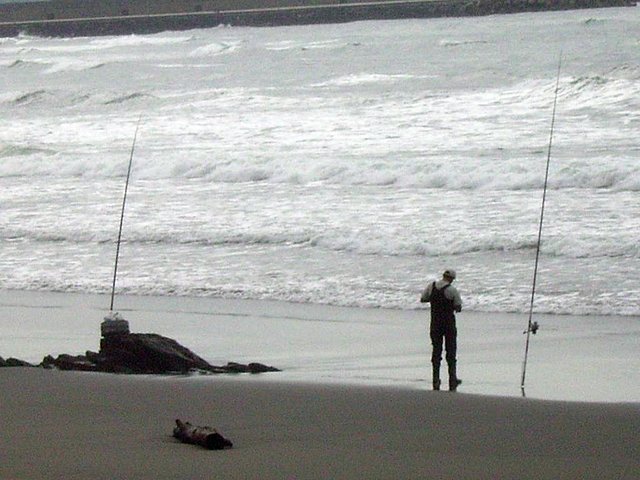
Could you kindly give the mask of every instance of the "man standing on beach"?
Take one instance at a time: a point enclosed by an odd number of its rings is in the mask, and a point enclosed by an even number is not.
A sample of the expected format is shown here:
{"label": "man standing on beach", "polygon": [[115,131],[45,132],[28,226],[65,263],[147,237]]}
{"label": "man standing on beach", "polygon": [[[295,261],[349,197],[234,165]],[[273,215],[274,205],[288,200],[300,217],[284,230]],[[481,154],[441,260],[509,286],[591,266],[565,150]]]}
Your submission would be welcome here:
{"label": "man standing on beach", "polygon": [[433,390],[440,390],[440,367],[443,349],[443,339],[446,350],[446,360],[448,365],[449,383],[449,390],[454,392],[462,381],[457,377],[456,364],[457,334],[455,312],[460,312],[462,308],[462,302],[459,292],[450,284],[456,279],[456,271],[447,268],[444,272],[441,280],[434,281],[426,287],[421,296],[420,303],[431,303],[430,335],[433,348],[432,354],[433,380]]}

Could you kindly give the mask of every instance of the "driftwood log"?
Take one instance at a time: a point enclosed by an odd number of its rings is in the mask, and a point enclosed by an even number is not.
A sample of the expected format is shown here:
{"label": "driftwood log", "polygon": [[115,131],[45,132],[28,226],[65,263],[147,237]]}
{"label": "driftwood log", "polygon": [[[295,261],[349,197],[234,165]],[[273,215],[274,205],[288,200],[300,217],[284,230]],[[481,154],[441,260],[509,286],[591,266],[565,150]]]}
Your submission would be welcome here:
{"label": "driftwood log", "polygon": [[216,430],[207,426],[195,426],[188,422],[184,422],[176,418],[176,426],[173,431],[173,436],[183,442],[196,445],[199,445],[212,450],[220,450],[230,448],[233,446],[232,442],[224,437]]}

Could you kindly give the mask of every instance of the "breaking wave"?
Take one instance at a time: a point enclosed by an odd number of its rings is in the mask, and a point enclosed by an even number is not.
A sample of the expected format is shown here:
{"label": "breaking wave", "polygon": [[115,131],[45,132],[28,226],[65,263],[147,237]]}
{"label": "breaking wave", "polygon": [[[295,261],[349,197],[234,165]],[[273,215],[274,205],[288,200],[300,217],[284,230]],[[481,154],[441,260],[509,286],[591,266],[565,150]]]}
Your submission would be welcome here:
{"label": "breaking wave", "polygon": [[442,39],[444,40],[440,40],[439,45],[443,47],[457,47],[469,45],[482,45],[490,42],[483,40],[448,40]]}
{"label": "breaking wave", "polygon": [[41,90],[37,90],[17,95],[11,102],[17,105],[21,105],[28,104],[42,100],[46,96],[48,92],[42,88]]}
{"label": "breaking wave", "polygon": [[561,75],[542,249],[540,305],[550,312],[638,313],[639,228],[640,150],[636,136],[640,119],[640,68],[636,59],[638,40],[628,35],[631,10],[612,9],[527,16],[498,16],[470,21],[450,19],[264,29],[219,28],[153,35],[64,39],[26,37],[0,40],[0,70],[7,85],[0,95],[3,118],[0,133],[1,287],[93,291],[110,286],[119,210],[136,121],[143,114],[136,145],[124,237],[123,288],[136,293],[213,295],[410,308],[416,306],[416,287],[446,264],[458,268],[467,308],[513,310],[527,306],[554,93],[558,46],[567,52]]}
{"label": "breaking wave", "polygon": [[141,92],[135,92],[133,93],[116,96],[103,102],[104,105],[110,105],[121,104],[142,99],[149,96],[145,93]]}
{"label": "breaking wave", "polygon": [[[417,159],[413,162],[395,162],[393,158],[387,160],[373,159],[359,161],[356,165],[340,159],[309,162],[302,159],[249,159],[231,161],[213,158],[193,159],[181,158],[180,152],[173,154],[167,151],[165,158],[155,157],[145,158],[143,139],[139,139],[138,151],[133,174],[134,178],[154,180],[173,179],[232,184],[250,183],[347,185],[450,190],[476,190],[480,191],[501,190],[521,191],[542,189],[544,181],[544,152],[525,158],[499,162],[495,157],[472,159],[461,158],[438,161],[427,158]],[[56,151],[40,143],[21,145],[5,145],[0,148],[0,157],[6,160],[0,167],[0,177],[58,177],[119,178],[126,174],[126,153],[131,145],[123,144],[118,151],[104,156],[87,151],[82,158],[70,158],[60,152],[54,156],[50,155]],[[617,191],[640,191],[640,166],[634,157],[617,158],[604,155],[600,158],[556,160],[549,181],[549,190],[580,189],[605,189]],[[133,95],[104,102],[115,104],[139,100],[141,95]]]}
{"label": "breaking wave", "polygon": [[240,47],[240,43],[234,42],[222,42],[218,43],[213,43],[196,48],[189,53],[189,57],[206,57],[224,54],[231,53],[238,49]]}
{"label": "breaking wave", "polygon": [[355,86],[367,84],[392,83],[401,80],[405,80],[413,78],[413,75],[400,74],[396,75],[376,74],[353,74],[332,79],[325,82],[317,83],[310,85],[314,87],[351,86]]}
{"label": "breaking wave", "polygon": [[99,49],[107,49],[127,47],[148,46],[161,46],[188,43],[194,40],[195,36],[191,35],[175,34],[170,33],[165,33],[146,35],[131,35],[115,36],[100,38],[92,38],[87,48],[92,50]]}
{"label": "breaking wave", "polygon": [[[191,248],[275,246],[302,247],[369,256],[429,257],[487,253],[535,251],[537,241],[534,235],[520,238],[505,234],[478,237],[466,236],[453,240],[432,239],[425,241],[358,234],[287,232],[199,234],[193,231],[172,233],[139,231],[131,222],[123,238],[124,244],[147,245],[182,246]],[[640,258],[640,245],[633,237],[621,238],[615,243],[603,243],[601,238],[586,236],[569,241],[559,237],[546,238],[543,242],[541,252],[550,257],[583,258],[621,257]],[[83,244],[115,244],[114,231],[108,231],[86,233],[85,229],[69,231],[59,228],[56,232],[38,231],[22,230],[0,231],[0,240],[7,244],[21,242]]]}

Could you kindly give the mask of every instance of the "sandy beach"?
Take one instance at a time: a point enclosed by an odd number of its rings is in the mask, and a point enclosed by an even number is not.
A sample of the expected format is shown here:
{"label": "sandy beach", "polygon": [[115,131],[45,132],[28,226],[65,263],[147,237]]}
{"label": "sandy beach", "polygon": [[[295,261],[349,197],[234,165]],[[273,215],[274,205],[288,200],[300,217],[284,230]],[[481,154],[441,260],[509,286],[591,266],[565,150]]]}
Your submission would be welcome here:
{"label": "sandy beach", "polygon": [[[4,435],[0,436],[0,479],[160,479],[195,478],[254,479],[414,479],[422,478],[479,479],[637,479],[640,468],[640,406],[636,404],[579,404],[375,387],[283,383],[262,377],[141,377],[17,368],[0,370],[0,402],[2,406]],[[176,417],[216,428],[235,443],[232,450],[212,451],[178,442],[170,436]]]}
{"label": "sandy beach", "polygon": [[[207,298],[149,297],[121,295],[116,298],[115,308],[129,321],[132,332],[155,333],[173,338],[214,365],[223,365],[230,361],[244,363],[259,362],[283,369],[275,378],[279,381],[372,385],[424,390],[430,388],[430,348],[428,336],[428,311],[336,307],[308,304]],[[640,343],[640,325],[638,317],[535,315],[541,326],[537,335],[532,336],[527,369],[526,392],[528,398],[594,402],[640,402],[640,358],[637,354]],[[100,322],[108,311],[109,296],[98,295],[0,290],[0,357],[15,357],[37,364],[47,355],[76,354],[99,350]],[[461,393],[519,397],[527,315],[463,311],[458,317],[459,344],[458,353],[459,375],[464,380]]]}
{"label": "sandy beach", "polygon": [[[283,368],[284,372],[251,376],[131,376],[24,368],[0,368],[0,404],[5,434],[0,437],[0,479],[152,479],[199,478],[252,479],[389,479],[394,478],[509,479],[637,479],[640,471],[640,405],[634,385],[637,372],[634,352],[636,319],[620,319],[613,336],[611,319],[548,317],[533,346],[529,384],[535,396],[547,396],[547,400],[519,397],[518,385],[522,334],[516,315],[461,314],[461,369],[466,380],[458,393],[429,391],[428,348],[424,335],[425,313],[208,299],[180,299],[122,296],[117,303],[136,331],[150,331],[174,337],[212,362],[259,360]],[[3,357],[16,356],[37,362],[44,353],[82,353],[86,349],[97,349],[105,296],[3,291],[0,300]],[[215,451],[180,443],[171,436],[175,419],[214,427],[235,443],[233,450]],[[603,386],[596,380],[622,362],[625,366]],[[571,396],[585,401],[549,401],[556,396]],[[597,402],[604,391],[609,391],[608,403]],[[609,325],[599,330],[592,325]]]}
{"label": "sandy beach", "polygon": [[[211,28],[141,35],[62,38],[28,36],[0,39],[0,69],[6,84],[1,95],[0,159],[0,356],[40,364],[45,357],[99,351],[103,318],[113,310],[128,320],[131,333],[152,333],[173,339],[213,365],[261,363],[282,371],[264,374],[134,376],[25,367],[0,367],[0,480],[275,479],[640,480],[640,272],[637,123],[640,119],[640,79],[637,58],[640,9],[620,8],[461,18],[423,19],[264,28]],[[464,310],[457,316],[459,392],[432,392],[428,308],[419,302],[420,292],[447,268],[455,268]],[[229,451],[212,451],[173,439],[175,419],[216,428],[235,444]],[[530,339],[524,393],[521,387],[530,300],[539,329]],[[115,277],[115,306],[109,295]]]}

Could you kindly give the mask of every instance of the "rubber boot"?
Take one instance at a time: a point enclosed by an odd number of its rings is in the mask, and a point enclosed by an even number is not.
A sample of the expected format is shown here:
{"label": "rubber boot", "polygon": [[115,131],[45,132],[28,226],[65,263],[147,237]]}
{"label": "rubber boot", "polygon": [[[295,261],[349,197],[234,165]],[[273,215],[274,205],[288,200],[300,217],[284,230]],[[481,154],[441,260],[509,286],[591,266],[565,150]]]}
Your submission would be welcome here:
{"label": "rubber boot", "polygon": [[456,364],[455,363],[453,364],[449,364],[448,366],[449,380],[449,391],[456,391],[458,386],[462,383],[462,379],[461,381],[457,376],[456,368]]}
{"label": "rubber boot", "polygon": [[432,376],[433,382],[433,390],[435,391],[439,391],[440,389],[441,382],[440,377],[440,365],[434,365],[432,366],[433,372]]}

